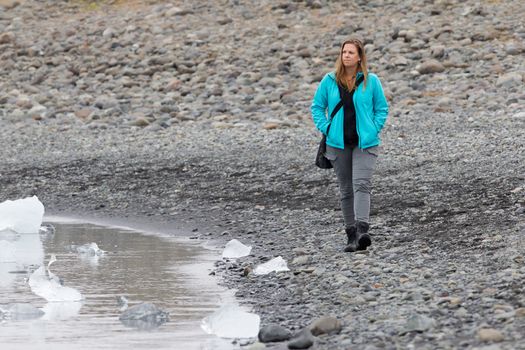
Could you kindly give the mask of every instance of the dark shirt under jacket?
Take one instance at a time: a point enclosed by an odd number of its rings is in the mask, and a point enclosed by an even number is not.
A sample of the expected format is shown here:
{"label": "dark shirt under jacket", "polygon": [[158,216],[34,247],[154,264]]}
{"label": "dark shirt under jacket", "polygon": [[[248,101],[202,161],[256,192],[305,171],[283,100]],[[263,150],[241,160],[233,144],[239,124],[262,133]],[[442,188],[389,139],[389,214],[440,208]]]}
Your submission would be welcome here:
{"label": "dark shirt under jacket", "polygon": [[355,90],[353,90],[350,93],[347,88],[338,85],[339,90],[341,99],[343,101],[344,119],[344,141],[345,145],[354,147],[358,145],[358,137],[356,125],[356,117],[355,108],[353,100],[353,97]]}

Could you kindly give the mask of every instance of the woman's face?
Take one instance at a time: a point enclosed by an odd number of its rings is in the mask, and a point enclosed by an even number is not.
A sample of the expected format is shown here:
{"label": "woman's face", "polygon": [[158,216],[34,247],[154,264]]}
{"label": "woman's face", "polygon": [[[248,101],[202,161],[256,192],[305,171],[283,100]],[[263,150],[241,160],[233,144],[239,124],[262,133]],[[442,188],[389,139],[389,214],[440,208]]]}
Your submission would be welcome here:
{"label": "woman's face", "polygon": [[357,47],[354,44],[348,43],[343,46],[342,53],[342,62],[345,68],[354,68],[357,66],[360,59]]}

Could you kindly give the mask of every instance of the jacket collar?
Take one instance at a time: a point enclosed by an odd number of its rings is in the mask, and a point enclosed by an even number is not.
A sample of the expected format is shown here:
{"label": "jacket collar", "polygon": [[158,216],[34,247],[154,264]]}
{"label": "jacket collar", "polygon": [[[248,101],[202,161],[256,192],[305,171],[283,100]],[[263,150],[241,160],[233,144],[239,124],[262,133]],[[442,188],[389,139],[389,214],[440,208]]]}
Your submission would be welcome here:
{"label": "jacket collar", "polygon": [[[335,71],[333,71],[328,74],[334,81],[336,78]],[[359,77],[364,74],[361,71],[357,73],[357,77]]]}

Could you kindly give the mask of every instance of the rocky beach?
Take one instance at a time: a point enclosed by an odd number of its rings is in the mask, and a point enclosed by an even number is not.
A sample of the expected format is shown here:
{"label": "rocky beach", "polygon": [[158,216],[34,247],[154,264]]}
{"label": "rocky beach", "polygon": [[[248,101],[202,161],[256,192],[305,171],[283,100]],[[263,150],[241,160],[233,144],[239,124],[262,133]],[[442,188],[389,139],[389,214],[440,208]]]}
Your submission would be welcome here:
{"label": "rocky beach", "polygon": [[[339,1],[313,0],[299,1],[46,1],[0,0],[0,201],[38,195],[48,213],[136,221],[187,234],[220,247],[233,237],[254,248],[247,258],[217,261],[214,272],[223,284],[234,289],[239,300],[261,316],[265,342],[242,340],[243,349],[311,348],[316,349],[525,349],[525,22],[525,7],[521,0]],[[373,244],[366,252],[343,253],[345,239],[334,172],[315,168],[314,159],[320,137],[310,118],[310,104],[319,80],[333,68],[340,43],[350,36],[361,37],[366,44],[370,71],[379,75],[391,107],[373,180],[371,227]],[[290,271],[257,276],[252,273],[255,266],[279,255],[287,261]],[[298,334],[299,339],[268,342],[283,334]]]}

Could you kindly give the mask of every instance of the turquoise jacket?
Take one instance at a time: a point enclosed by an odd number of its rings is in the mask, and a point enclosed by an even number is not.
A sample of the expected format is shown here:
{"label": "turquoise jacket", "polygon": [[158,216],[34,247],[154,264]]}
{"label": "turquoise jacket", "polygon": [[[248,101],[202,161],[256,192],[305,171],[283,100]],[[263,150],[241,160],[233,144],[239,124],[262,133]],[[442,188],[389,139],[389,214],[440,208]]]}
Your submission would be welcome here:
{"label": "turquoise jacket", "polygon": [[[388,113],[388,104],[386,100],[380,80],[375,74],[369,72],[366,87],[364,89],[364,82],[360,84],[353,96],[353,99],[356,112],[356,126],[359,140],[358,147],[364,149],[379,145],[380,143],[379,134],[386,121]],[[329,124],[329,118],[333,110],[341,99],[335,76],[335,71],[325,75],[318,87],[314,96],[311,106],[311,111],[313,120],[317,128],[325,135]],[[344,149],[344,110],[341,108],[335,115],[331,124],[326,143],[330,146],[335,148]],[[358,77],[364,73],[359,72]]]}

